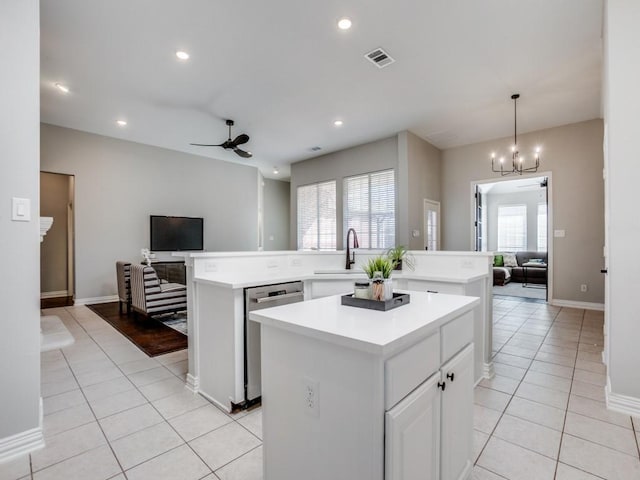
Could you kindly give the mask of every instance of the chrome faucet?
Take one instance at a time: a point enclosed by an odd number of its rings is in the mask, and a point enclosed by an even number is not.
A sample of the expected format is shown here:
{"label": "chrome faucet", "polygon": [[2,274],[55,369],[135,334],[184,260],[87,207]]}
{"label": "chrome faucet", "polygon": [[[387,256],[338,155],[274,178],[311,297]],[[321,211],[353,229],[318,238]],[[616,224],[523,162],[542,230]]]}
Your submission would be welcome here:
{"label": "chrome faucet", "polygon": [[359,244],[357,234],[354,228],[349,228],[346,239],[346,264],[345,268],[351,270],[351,265],[355,264],[355,252],[352,253],[352,256],[350,256],[349,238],[351,233],[353,233],[353,248],[359,248]]}

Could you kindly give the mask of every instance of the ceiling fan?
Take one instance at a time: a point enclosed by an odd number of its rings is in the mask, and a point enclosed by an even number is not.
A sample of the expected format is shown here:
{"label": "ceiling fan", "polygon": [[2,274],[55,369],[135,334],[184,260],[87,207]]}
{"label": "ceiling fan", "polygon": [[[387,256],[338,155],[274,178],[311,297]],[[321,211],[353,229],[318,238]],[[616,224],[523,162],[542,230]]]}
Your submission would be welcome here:
{"label": "ceiling fan", "polygon": [[229,128],[229,138],[224,142],[220,144],[206,144],[192,143],[189,145],[200,146],[217,146],[221,147],[225,149],[231,149],[238,155],[244,158],[251,158],[253,153],[238,148],[238,145],[244,144],[248,142],[250,138],[247,134],[242,134],[238,135],[235,139],[231,140],[231,128],[234,124],[234,120],[226,120],[226,124]]}

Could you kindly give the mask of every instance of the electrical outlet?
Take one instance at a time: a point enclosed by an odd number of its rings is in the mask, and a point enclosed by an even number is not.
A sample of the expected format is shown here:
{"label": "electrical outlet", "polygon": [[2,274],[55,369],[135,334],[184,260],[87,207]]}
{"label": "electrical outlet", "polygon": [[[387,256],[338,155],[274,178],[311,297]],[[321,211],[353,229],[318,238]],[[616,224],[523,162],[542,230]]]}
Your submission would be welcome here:
{"label": "electrical outlet", "polygon": [[461,267],[464,268],[470,269],[473,268],[474,264],[473,260],[469,259],[463,259],[461,262]]}
{"label": "electrical outlet", "polygon": [[305,410],[308,415],[315,417],[319,417],[319,383],[316,381],[308,377],[303,377],[303,398]]}
{"label": "electrical outlet", "polygon": [[586,284],[582,284],[580,288],[581,292],[587,292],[588,289]]}
{"label": "electrical outlet", "polygon": [[279,264],[277,260],[273,260],[273,259],[267,261],[267,269],[275,269],[279,268]]}
{"label": "electrical outlet", "polygon": [[290,261],[290,266],[295,267],[300,267],[302,264],[302,260],[299,258],[292,258]]}
{"label": "electrical outlet", "polygon": [[217,264],[215,263],[207,262],[204,267],[205,271],[205,272],[210,273],[217,272],[218,270]]}

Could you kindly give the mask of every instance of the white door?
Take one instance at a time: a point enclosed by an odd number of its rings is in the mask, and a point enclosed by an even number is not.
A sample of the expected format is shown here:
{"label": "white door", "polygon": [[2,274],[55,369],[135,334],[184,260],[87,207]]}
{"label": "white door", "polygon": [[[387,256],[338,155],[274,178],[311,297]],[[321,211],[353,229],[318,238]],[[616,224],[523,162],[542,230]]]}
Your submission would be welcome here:
{"label": "white door", "polygon": [[456,480],[468,478],[472,468],[473,462],[473,393],[474,382],[473,359],[473,345],[469,345],[454,357],[441,368],[442,377],[445,387],[442,393],[441,456],[441,480]]}
{"label": "white door", "polygon": [[385,480],[435,480],[439,478],[440,407],[440,401],[441,392],[437,385],[440,380],[439,372],[431,377],[389,411],[385,415]]}
{"label": "white door", "polygon": [[440,204],[441,203],[426,199],[424,201],[424,244],[425,250],[440,250]]}

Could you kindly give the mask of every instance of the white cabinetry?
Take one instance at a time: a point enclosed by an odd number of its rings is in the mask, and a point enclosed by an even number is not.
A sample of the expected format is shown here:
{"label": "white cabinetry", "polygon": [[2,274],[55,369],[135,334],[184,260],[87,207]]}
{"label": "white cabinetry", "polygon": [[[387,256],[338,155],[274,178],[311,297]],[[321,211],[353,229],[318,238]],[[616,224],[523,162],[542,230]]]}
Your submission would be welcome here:
{"label": "white cabinetry", "polygon": [[439,458],[441,410],[440,390],[438,386],[440,377],[437,373],[385,414],[385,480],[412,480],[435,479],[439,478]]}
{"label": "white cabinetry", "polygon": [[442,382],[445,388],[442,392],[441,421],[441,480],[447,480],[465,479],[470,477],[472,466],[473,438],[473,345],[469,345],[441,368]]}
{"label": "white cabinetry", "polygon": [[462,480],[470,478],[472,465],[473,411],[473,345],[468,345],[465,349],[442,366],[439,371],[427,380],[385,414],[385,480],[413,480],[423,479]]}
{"label": "white cabinetry", "polygon": [[[252,313],[251,318],[262,323],[263,451],[265,480],[331,479],[336,480],[468,480],[471,474],[473,427],[473,310],[480,300],[468,297],[412,292],[411,304],[386,312],[376,312],[340,305],[339,297],[329,297]],[[313,390],[313,409],[308,405],[309,384]]]}

